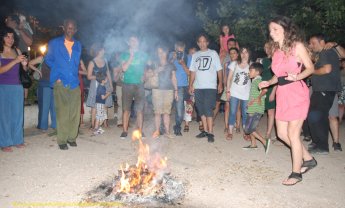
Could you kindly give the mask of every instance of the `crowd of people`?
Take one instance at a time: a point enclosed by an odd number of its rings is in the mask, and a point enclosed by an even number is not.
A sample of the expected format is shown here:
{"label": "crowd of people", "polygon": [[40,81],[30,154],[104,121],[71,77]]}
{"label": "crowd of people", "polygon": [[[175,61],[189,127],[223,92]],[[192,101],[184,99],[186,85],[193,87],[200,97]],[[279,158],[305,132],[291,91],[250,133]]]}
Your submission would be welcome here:
{"label": "crowd of people", "polygon": [[[28,39],[21,30],[16,31],[17,27],[8,25],[1,33],[2,39],[0,73],[0,145],[3,152],[12,152],[12,147],[25,148],[23,136],[23,105],[25,96],[19,75],[20,68],[26,71],[30,68],[39,74],[39,85],[37,90],[39,111],[37,128],[45,130],[49,127],[56,129],[58,147],[62,150],[77,146],[76,140],[80,126],[83,122],[84,106],[84,86],[81,77],[85,75],[90,82],[86,106],[91,108],[91,129],[94,136],[105,133],[102,127],[108,125],[107,109],[115,104],[111,93],[116,91],[117,113],[117,127],[122,128],[121,139],[128,138],[131,114],[136,115],[136,127],[143,137],[157,138],[164,137],[171,139],[189,131],[189,123],[195,115],[200,131],[196,138],[206,138],[209,143],[215,142],[215,136],[222,138],[218,132],[214,132],[215,119],[222,104],[224,108],[224,138],[231,141],[234,133],[243,133],[243,138],[251,144],[242,148],[246,150],[258,149],[256,140],[261,141],[266,153],[268,153],[275,125],[277,137],[291,148],[292,164],[292,172],[282,183],[286,185],[294,185],[302,180],[302,175],[318,165],[312,154],[329,154],[328,132],[331,128],[334,151],[343,151],[339,142],[339,124],[342,120],[345,103],[345,83],[344,62],[345,50],[334,42],[327,42],[322,34],[311,35],[308,43],[304,42],[293,22],[288,17],[277,17],[269,22],[268,26],[270,38],[264,47],[267,57],[253,61],[250,47],[241,45],[227,25],[222,26],[219,39],[220,47],[219,52],[208,48],[210,41],[207,35],[201,34],[195,39],[199,49],[190,48],[187,55],[186,44],[180,40],[176,42],[172,52],[166,44],[159,44],[153,53],[149,54],[141,49],[139,37],[135,34],[128,36],[128,50],[115,54],[109,64],[105,57],[105,46],[98,42],[91,46],[91,59],[86,68],[81,58],[82,47],[80,42],[74,38],[77,28],[76,21],[69,19],[65,20],[63,26],[64,34],[51,40],[48,45],[47,54],[29,61],[15,41],[18,33],[23,41]],[[154,132],[147,136],[144,132],[144,109],[152,105],[154,116]],[[261,134],[257,128],[265,112],[267,112],[267,126],[265,134]],[[300,138],[303,129],[304,140],[311,142],[306,149]],[[171,114],[175,114],[175,122],[170,122]],[[16,22],[12,15],[6,21]]]}

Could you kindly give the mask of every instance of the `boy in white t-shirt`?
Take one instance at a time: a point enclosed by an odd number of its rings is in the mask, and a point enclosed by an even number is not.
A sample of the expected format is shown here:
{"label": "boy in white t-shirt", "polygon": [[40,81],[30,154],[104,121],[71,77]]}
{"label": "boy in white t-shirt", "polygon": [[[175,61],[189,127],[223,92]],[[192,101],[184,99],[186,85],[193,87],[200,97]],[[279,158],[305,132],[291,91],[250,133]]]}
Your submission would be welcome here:
{"label": "boy in white t-shirt", "polygon": [[217,93],[221,93],[223,89],[222,82],[220,80],[217,87],[217,78],[222,81],[222,68],[219,57],[216,51],[208,49],[209,42],[208,37],[204,34],[200,34],[197,39],[197,43],[200,49],[201,50],[192,55],[191,65],[190,67],[191,75],[189,85],[189,91],[191,95],[194,91],[195,96],[195,100],[196,106],[200,114],[204,129],[201,133],[196,136],[198,138],[202,138],[207,137],[209,142],[214,142],[213,127],[213,110],[216,104],[216,99]]}

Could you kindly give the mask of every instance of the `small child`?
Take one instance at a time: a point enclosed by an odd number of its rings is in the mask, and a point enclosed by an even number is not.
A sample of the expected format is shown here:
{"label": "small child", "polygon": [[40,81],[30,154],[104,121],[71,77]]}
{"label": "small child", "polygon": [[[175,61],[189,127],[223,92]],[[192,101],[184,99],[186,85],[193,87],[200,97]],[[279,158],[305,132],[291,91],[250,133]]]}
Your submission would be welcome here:
{"label": "small child", "polygon": [[92,133],[95,135],[103,134],[104,132],[104,130],[100,127],[107,118],[107,113],[105,105],[106,98],[109,96],[110,96],[111,92],[109,91],[107,91],[106,85],[108,81],[106,75],[102,73],[97,73],[96,76],[97,85],[96,98],[96,114],[95,131]]}
{"label": "small child", "polygon": [[265,107],[265,95],[267,90],[264,89],[260,91],[258,84],[262,81],[261,74],[263,70],[263,65],[259,63],[252,63],[249,68],[249,76],[252,80],[248,105],[247,113],[247,117],[246,124],[244,130],[246,134],[250,134],[251,140],[251,145],[242,148],[248,150],[253,149],[257,149],[256,140],[257,139],[263,144],[265,149],[265,153],[267,154],[269,149],[270,143],[270,139],[265,139],[261,136],[257,130],[257,127],[261,118],[264,113]]}

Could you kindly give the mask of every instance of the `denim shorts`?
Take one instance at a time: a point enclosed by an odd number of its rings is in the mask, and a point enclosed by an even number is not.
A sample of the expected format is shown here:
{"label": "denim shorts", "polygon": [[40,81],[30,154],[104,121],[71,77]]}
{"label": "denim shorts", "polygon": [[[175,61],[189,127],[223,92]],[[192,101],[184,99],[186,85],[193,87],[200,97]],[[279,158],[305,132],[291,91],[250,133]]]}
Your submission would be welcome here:
{"label": "denim shorts", "polygon": [[264,114],[257,113],[253,113],[255,114],[247,114],[246,125],[245,123],[244,131],[246,134],[250,134],[254,132],[255,132],[260,120],[263,115]]}

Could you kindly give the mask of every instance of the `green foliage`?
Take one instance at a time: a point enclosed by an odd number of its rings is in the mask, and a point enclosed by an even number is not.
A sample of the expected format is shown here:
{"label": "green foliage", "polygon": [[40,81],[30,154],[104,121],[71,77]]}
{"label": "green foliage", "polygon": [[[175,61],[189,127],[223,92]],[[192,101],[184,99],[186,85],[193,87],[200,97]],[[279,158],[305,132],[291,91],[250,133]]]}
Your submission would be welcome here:
{"label": "green foliage", "polygon": [[197,7],[196,16],[202,21],[205,32],[215,41],[219,42],[220,29],[220,25],[226,23],[231,27],[231,32],[234,33],[240,44],[249,46],[255,50],[262,50],[265,42],[267,41],[268,35],[267,25],[270,19],[278,15],[284,15],[292,18],[304,33],[306,37],[314,33],[324,33],[330,40],[344,43],[345,25],[345,0],[304,0],[300,1],[292,0],[278,0],[274,1],[270,0],[218,0],[214,8],[207,7],[204,2],[200,0]]}

